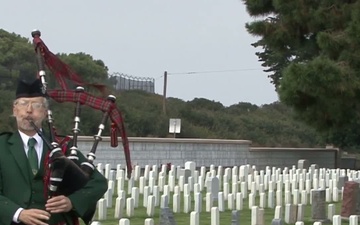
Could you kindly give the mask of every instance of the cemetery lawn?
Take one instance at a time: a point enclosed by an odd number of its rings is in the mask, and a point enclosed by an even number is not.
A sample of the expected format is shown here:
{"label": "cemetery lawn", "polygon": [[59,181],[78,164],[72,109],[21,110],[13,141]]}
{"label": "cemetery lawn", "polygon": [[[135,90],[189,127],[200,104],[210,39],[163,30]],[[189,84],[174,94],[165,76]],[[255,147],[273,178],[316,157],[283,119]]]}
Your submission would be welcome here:
{"label": "cemetery lawn", "polygon": [[[142,193],[139,196],[139,207],[135,208],[133,217],[129,218],[126,215],[126,208],[122,218],[128,218],[131,225],[143,225],[146,218],[153,218],[155,225],[159,225],[160,213],[160,208],[158,205],[155,209],[155,214],[151,217],[147,217],[146,209],[143,205]],[[244,199],[243,204],[244,208],[240,211],[239,215],[241,225],[251,225],[251,211],[248,206],[248,199]],[[119,224],[119,219],[114,219],[114,212],[116,199],[117,195],[115,193],[113,197],[112,208],[107,208],[107,220],[101,221],[101,225],[115,225]],[[199,215],[199,225],[207,225],[211,224],[211,216],[210,212],[206,212],[206,203],[204,198],[202,205],[202,211]],[[176,222],[176,225],[190,225],[190,213],[182,213],[174,213],[174,218]],[[220,213],[220,225],[227,225],[231,224],[232,216],[232,210],[229,210],[227,206],[227,201],[225,201],[225,205],[226,211]],[[275,212],[275,208],[264,208],[264,216],[265,224],[270,224],[274,216]],[[305,208],[304,223],[306,225],[313,225],[314,222],[311,219],[311,205],[309,204]],[[326,203],[329,204],[333,204],[336,206],[336,210],[335,215],[340,215],[341,209],[341,202],[336,203]],[[172,211],[172,198],[169,198],[169,207]],[[349,225],[348,221],[343,220],[341,225]],[[285,206],[283,206],[283,221],[285,216]],[[256,205],[259,205],[259,197],[256,197]],[[183,197],[181,200],[181,209],[183,212]],[[193,193],[192,194],[192,206],[194,206]],[[217,203],[215,200],[213,206],[217,207]],[[202,196],[206,196],[206,192],[202,192]],[[98,216],[98,212],[96,212],[95,217],[96,219]],[[125,197],[131,197],[129,194]],[[124,186],[127,187],[127,184]]]}

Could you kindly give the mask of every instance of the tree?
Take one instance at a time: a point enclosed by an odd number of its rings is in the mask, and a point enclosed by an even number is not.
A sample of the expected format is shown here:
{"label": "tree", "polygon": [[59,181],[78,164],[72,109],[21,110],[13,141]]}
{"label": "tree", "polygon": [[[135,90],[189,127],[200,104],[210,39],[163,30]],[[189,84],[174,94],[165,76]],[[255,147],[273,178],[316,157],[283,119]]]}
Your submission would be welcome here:
{"label": "tree", "polygon": [[35,77],[36,73],[35,53],[33,48],[29,41],[29,40],[14,33],[10,33],[0,28],[0,86],[2,89],[11,90],[15,88],[17,79],[20,77],[24,77],[31,76]]}
{"label": "tree", "polygon": [[350,139],[345,137],[348,130],[353,130],[353,124],[360,124],[360,104],[359,100],[360,94],[360,55],[358,51],[360,44],[360,1],[350,0],[345,1],[335,0],[304,1],[266,0],[262,1],[252,0],[243,0],[250,15],[256,17],[262,17],[262,19],[245,24],[248,32],[261,38],[252,46],[262,47],[264,51],[256,53],[264,67],[268,67],[265,71],[270,73],[270,77],[279,95],[281,101],[294,109],[298,118],[322,132],[328,141],[339,146],[360,145],[359,135],[354,135]]}

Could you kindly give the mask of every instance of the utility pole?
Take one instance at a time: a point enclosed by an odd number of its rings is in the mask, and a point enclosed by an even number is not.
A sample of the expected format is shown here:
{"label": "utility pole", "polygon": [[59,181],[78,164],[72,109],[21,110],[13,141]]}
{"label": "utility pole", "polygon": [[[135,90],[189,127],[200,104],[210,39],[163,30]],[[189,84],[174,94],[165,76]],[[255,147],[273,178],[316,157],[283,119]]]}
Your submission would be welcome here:
{"label": "utility pole", "polygon": [[163,95],[163,112],[165,116],[166,114],[166,97],[167,81],[167,71],[165,71],[164,74],[164,80]]}

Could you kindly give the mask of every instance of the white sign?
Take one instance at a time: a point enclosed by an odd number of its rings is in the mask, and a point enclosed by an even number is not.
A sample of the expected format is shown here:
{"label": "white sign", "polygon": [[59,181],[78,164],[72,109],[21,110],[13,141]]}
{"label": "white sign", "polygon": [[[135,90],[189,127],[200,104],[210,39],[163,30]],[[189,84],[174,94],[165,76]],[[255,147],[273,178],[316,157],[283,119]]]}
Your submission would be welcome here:
{"label": "white sign", "polygon": [[171,118],[169,121],[169,133],[180,133],[181,127],[181,119],[177,119]]}

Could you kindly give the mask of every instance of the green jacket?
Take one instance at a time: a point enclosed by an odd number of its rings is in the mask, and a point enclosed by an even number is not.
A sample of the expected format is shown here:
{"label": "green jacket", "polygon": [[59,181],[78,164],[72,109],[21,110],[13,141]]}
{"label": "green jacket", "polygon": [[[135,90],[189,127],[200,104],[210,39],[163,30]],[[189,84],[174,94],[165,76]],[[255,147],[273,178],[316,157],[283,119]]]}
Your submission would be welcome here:
{"label": "green jacket", "polygon": [[[0,225],[8,225],[13,224],[12,221],[14,215],[19,206],[25,209],[34,208],[45,209],[44,185],[42,179],[44,172],[44,158],[48,151],[44,146],[43,155],[41,162],[41,167],[37,175],[33,179],[30,173],[30,167],[24,150],[22,141],[19,132],[13,133],[4,133],[0,135]],[[101,198],[102,198],[108,187],[106,178],[95,170],[90,181],[83,188],[68,196],[72,203],[74,210],[67,213],[59,214],[55,214],[51,216],[50,224],[61,222],[65,222],[69,225],[73,224],[70,218],[76,216],[80,218],[88,225],[95,211],[97,202]],[[87,159],[78,151],[79,161],[82,162]]]}

